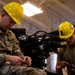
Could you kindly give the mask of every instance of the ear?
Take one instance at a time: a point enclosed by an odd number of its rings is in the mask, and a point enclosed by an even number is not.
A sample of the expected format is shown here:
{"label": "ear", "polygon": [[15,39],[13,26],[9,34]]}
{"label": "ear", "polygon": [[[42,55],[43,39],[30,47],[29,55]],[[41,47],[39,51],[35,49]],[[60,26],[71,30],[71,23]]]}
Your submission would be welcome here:
{"label": "ear", "polygon": [[2,12],[1,17],[4,17],[6,15],[3,13]]}
{"label": "ear", "polygon": [[75,35],[75,30],[74,33]]}

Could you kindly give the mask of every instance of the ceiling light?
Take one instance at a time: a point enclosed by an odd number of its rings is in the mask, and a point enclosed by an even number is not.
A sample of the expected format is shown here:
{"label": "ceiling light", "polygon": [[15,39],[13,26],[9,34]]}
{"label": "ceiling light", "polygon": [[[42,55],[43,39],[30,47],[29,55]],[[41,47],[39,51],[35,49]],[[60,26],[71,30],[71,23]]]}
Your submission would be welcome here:
{"label": "ceiling light", "polygon": [[38,14],[43,13],[43,11],[39,8],[28,2],[22,5],[22,6],[24,9],[24,13],[25,15],[30,17],[35,15]]}

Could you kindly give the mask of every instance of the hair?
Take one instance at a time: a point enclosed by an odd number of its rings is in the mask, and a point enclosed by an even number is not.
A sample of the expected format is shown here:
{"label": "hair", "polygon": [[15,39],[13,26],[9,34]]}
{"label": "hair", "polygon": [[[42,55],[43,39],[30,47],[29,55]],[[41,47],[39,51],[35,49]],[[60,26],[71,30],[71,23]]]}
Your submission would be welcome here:
{"label": "hair", "polygon": [[5,15],[9,15],[3,8],[2,13],[4,13]]}

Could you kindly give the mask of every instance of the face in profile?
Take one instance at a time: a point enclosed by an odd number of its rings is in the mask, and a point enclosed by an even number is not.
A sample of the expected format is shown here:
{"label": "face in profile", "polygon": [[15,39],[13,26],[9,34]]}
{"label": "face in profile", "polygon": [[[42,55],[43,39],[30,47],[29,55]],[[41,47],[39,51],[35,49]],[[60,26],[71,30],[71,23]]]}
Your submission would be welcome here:
{"label": "face in profile", "polygon": [[75,43],[75,31],[72,36],[67,39],[66,38],[66,43],[69,45],[71,45]]}
{"label": "face in profile", "polygon": [[1,16],[1,21],[2,19],[1,24],[3,29],[5,29],[5,30],[10,28],[16,24],[13,20],[9,15],[5,15],[5,14]]}

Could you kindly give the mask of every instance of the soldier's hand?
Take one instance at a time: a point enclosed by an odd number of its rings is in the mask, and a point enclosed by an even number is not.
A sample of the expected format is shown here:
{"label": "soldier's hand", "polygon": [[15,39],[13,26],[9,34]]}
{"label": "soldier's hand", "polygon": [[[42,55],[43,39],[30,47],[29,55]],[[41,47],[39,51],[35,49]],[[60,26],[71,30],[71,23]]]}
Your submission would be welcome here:
{"label": "soldier's hand", "polygon": [[22,65],[24,63],[23,59],[17,56],[7,55],[6,56],[5,61],[9,61],[12,65]]}
{"label": "soldier's hand", "polygon": [[24,59],[24,63],[29,66],[32,64],[32,60],[29,56],[25,56]]}
{"label": "soldier's hand", "polygon": [[68,62],[64,61],[61,62],[61,67],[65,68],[63,67],[67,66]]}

